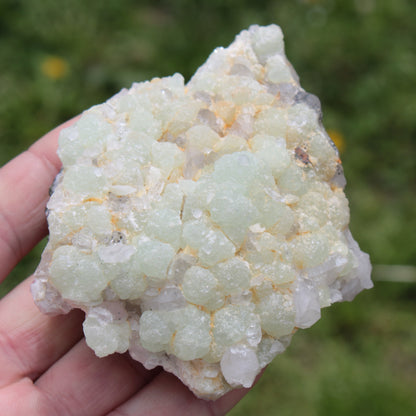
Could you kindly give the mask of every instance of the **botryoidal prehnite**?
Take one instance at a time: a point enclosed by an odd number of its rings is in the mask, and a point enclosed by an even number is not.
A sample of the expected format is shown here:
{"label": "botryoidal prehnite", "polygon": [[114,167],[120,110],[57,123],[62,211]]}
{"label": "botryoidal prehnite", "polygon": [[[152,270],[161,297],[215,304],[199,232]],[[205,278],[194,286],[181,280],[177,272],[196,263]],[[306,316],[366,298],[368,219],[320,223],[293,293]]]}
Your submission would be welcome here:
{"label": "botryoidal prehnite", "polygon": [[79,121],[61,132],[58,151],[63,167],[55,181],[47,207],[50,236],[31,288],[36,303],[42,312],[50,314],[66,313],[73,308],[81,308],[86,315],[83,325],[86,341],[99,357],[127,351],[148,369],[161,365],[181,379],[199,398],[216,399],[231,389],[251,386],[257,374],[278,354],[283,353],[296,329],[311,327],[320,317],[320,309],[343,300],[352,300],[362,289],[372,287],[370,257],[361,251],[349,232],[349,207],[344,192],[345,180],[338,152],[322,125],[319,99],[301,89],[297,75],[285,56],[282,31],[277,25],[253,26],[239,34],[229,48],[217,48],[186,85],[181,74],[134,84],[103,103],[85,111]]}

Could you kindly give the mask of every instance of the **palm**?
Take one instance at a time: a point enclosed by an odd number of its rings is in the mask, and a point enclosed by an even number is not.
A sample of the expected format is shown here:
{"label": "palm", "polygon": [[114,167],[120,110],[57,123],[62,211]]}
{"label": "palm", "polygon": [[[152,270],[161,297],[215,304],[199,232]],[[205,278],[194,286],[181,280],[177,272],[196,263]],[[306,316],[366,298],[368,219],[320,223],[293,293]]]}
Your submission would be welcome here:
{"label": "palm", "polygon": [[[244,389],[234,391],[213,402],[198,399],[175,377],[158,369],[149,372],[126,355],[114,355],[100,359],[86,346],[81,327],[83,316],[80,311],[73,311],[65,316],[50,317],[41,314],[33,303],[29,289],[30,277],[0,301],[0,409],[7,409],[7,415],[74,415],[78,416],[113,415],[224,415],[248,391]],[[39,140],[30,149],[0,169],[0,248],[0,283],[18,262],[47,232],[44,210],[48,196],[48,188],[61,165],[56,154],[57,138],[62,125]]]}

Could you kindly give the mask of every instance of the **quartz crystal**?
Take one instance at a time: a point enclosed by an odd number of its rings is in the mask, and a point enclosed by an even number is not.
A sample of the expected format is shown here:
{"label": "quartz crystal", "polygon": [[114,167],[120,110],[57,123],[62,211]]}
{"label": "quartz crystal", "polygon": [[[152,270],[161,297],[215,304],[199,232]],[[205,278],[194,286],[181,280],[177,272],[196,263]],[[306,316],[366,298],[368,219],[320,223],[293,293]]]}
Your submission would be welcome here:
{"label": "quartz crystal", "polygon": [[127,351],[148,369],[160,366],[179,377],[198,397],[214,400],[233,388],[251,386],[260,370],[287,347],[297,329],[311,327],[320,317],[320,309],[338,301],[351,300],[361,289],[372,287],[370,258],[359,249],[348,228],[349,214],[348,202],[343,191],[345,180],[337,149],[322,126],[319,99],[301,89],[298,77],[285,56],[282,31],[277,25],[253,26],[240,33],[228,48],[217,48],[186,85],[181,74],[134,84],[103,103],[85,111],[79,121],[60,133],[58,154],[64,166],[53,184],[47,211],[50,236],[32,285],[34,299],[41,311],[51,314],[65,313],[74,308],[81,308],[86,315],[83,325],[86,341],[99,357]]}

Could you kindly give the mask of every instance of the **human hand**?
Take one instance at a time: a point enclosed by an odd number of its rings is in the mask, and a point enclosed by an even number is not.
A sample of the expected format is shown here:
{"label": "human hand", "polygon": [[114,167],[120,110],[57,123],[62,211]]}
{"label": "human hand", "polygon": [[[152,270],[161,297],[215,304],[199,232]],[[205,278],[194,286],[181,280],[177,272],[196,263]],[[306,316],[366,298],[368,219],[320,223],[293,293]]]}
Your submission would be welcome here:
{"label": "human hand", "polygon": [[[235,390],[212,402],[198,399],[176,377],[157,368],[151,371],[146,370],[141,364],[131,359],[128,354],[116,354],[103,358],[97,358],[87,346],[82,331],[83,312],[75,309],[66,315],[54,317],[43,315],[34,304],[29,289],[32,279],[28,278],[0,301],[0,410],[10,416],[67,416],[96,416],[107,415],[118,416],[143,415],[150,416],[223,415],[230,409],[246,394],[248,389]],[[48,190],[60,168],[60,162],[56,152],[59,132],[77,119],[72,119],[44,136],[26,151],[0,169],[0,283],[21,259],[48,233],[44,211],[48,197]]]}

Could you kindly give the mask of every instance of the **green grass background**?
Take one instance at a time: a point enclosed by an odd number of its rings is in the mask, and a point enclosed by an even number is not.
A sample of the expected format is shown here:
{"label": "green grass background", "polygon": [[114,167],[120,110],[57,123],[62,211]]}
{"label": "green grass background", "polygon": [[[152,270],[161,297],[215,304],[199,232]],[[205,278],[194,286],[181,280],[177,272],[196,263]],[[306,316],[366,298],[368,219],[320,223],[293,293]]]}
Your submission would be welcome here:
{"label": "green grass background", "polygon": [[[286,52],[298,73],[304,88],[321,98],[325,126],[340,133],[344,137],[345,147],[342,157],[348,183],[346,191],[350,201],[352,231],[364,251],[369,252],[374,264],[416,265],[416,2],[412,0],[209,0],[203,1],[179,0],[105,0],[0,0],[0,166],[17,155],[50,129],[93,105],[101,102],[133,82],[180,72],[188,79],[216,45],[229,45],[236,33],[252,24],[279,23],[285,34]],[[336,305],[323,312],[323,317],[311,330],[297,332],[288,351],[274,361],[253,391],[232,411],[230,415],[416,415],[416,283],[376,281],[375,288],[360,295],[354,302]],[[42,249],[41,244],[20,263],[0,288],[0,297],[35,269]],[[50,56],[61,58],[68,69],[59,79],[50,78],[41,67]]]}

